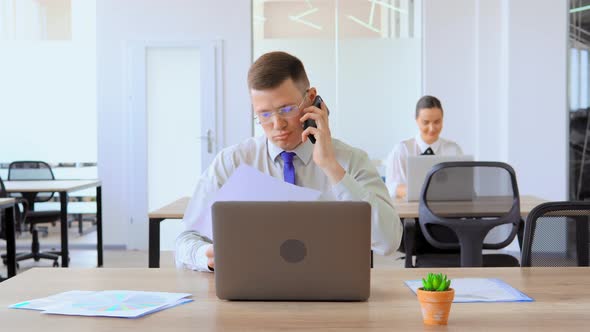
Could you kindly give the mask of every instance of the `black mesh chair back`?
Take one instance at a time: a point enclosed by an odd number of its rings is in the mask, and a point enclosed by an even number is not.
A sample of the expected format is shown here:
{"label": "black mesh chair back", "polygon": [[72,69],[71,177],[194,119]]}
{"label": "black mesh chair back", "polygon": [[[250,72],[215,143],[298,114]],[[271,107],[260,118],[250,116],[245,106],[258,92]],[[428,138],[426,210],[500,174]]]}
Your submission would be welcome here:
{"label": "black mesh chair back", "polygon": [[[53,172],[49,164],[42,161],[17,161],[10,163],[8,173],[8,180],[12,181],[51,180],[55,179]],[[50,200],[54,195],[54,193],[39,193],[34,197],[26,197],[32,205],[35,202],[45,202]]]}
{"label": "black mesh chair back", "polygon": [[[514,239],[521,224],[519,195],[515,172],[509,165],[499,162],[462,161],[464,162],[447,162],[435,165],[427,175],[421,192],[419,210],[419,223],[421,231],[428,242],[436,248],[446,250],[459,250],[461,266],[468,267],[483,266],[483,249],[500,249],[509,245]],[[502,228],[506,234],[503,238],[486,240],[487,233],[496,228],[501,233]],[[513,261],[517,266],[518,262],[514,257]]]}
{"label": "black mesh chair back", "polygon": [[[28,206],[26,200],[22,199],[16,199],[16,203],[22,205],[22,211],[18,208],[15,209],[15,217],[17,222],[17,226],[21,227],[20,226],[24,221],[27,215],[26,210]],[[6,221],[4,217],[5,212],[3,208],[0,212],[0,238],[5,240],[5,228],[6,230],[5,223]],[[3,181],[0,176],[0,198],[5,198],[9,197],[7,192]]]}
{"label": "black mesh chair back", "polygon": [[[5,226],[4,209],[0,210],[0,239],[5,239]],[[7,193],[3,182],[1,176],[0,178],[0,198],[7,198]]]}
{"label": "black mesh chair back", "polygon": [[1,177],[0,178],[0,198],[7,198],[8,196],[7,192],[6,191],[4,183]]}
{"label": "black mesh chair back", "polygon": [[589,266],[589,232],[590,202],[586,201],[576,202],[552,202],[544,203],[534,208],[528,216],[525,227],[525,235],[522,256],[522,266],[539,266],[554,267],[577,266]]}

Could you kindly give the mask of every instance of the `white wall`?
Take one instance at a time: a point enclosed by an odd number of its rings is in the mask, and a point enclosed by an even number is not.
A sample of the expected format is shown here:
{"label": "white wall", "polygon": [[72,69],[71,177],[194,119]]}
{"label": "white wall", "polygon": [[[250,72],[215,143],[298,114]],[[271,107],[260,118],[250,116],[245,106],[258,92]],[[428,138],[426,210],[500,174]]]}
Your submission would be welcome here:
{"label": "white wall", "polygon": [[17,35],[15,40],[3,40],[0,35],[0,122],[2,126],[0,133],[0,141],[12,144],[3,144],[0,150],[0,162],[6,163],[16,160],[42,160],[50,162],[95,162],[97,157],[96,124],[96,65],[94,0],[71,0],[72,36],[71,40],[35,40],[26,35]]}
{"label": "white wall", "polygon": [[[508,50],[509,57],[508,122],[508,159],[518,173],[523,192],[532,192],[548,199],[567,199],[569,115],[567,107],[567,71],[568,5],[566,0],[523,0],[510,2],[509,15],[510,36]],[[530,15],[533,8],[535,15]]]}
{"label": "white wall", "polygon": [[102,0],[97,2],[98,138],[98,155],[99,175],[103,183],[103,205],[104,239],[106,245],[126,244],[129,238],[141,239],[132,243],[139,248],[147,248],[147,210],[145,220],[139,222],[146,224],[142,231],[128,234],[129,220],[127,194],[127,169],[131,169],[126,154],[130,139],[128,130],[129,126],[125,95],[127,71],[125,53],[127,41],[140,40],[165,41],[219,39],[224,41],[224,109],[221,118],[225,145],[234,144],[251,135],[251,110],[246,81],[247,71],[251,62],[251,14],[250,1],[219,0],[215,1],[197,0],[148,0],[136,1]]}
{"label": "white wall", "polygon": [[568,132],[566,103],[567,43],[567,0],[424,0],[423,7],[423,55],[424,93],[440,97],[445,108],[445,127],[443,135],[457,141],[467,153],[475,155],[478,160],[498,160],[507,162],[515,168],[521,193],[537,195],[547,199],[558,200],[567,198],[567,136]]}

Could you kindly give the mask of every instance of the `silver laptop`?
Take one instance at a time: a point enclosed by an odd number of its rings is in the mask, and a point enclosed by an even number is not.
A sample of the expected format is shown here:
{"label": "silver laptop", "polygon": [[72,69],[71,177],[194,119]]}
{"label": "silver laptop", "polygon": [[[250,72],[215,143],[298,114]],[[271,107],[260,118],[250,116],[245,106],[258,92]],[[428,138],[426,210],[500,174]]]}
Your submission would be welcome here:
{"label": "silver laptop", "polygon": [[371,232],[371,208],[368,202],[215,202],[212,207],[213,234],[214,239],[216,295],[221,299],[241,300],[365,301],[370,296]]}
{"label": "silver laptop", "polygon": [[[407,188],[406,199],[409,201],[419,201],[421,190],[427,175],[434,165],[444,162],[457,161],[473,161],[473,156],[469,155],[457,156],[448,156],[425,155],[421,156],[410,156],[407,160]],[[459,184],[456,189],[452,191],[452,196],[453,200],[471,200],[473,193],[473,186],[465,185],[466,180],[473,182],[473,177],[464,177],[465,173],[451,172],[447,172],[450,174],[444,179],[452,186],[453,183]],[[445,200],[446,196],[450,196],[443,193],[437,193],[431,192],[428,199],[434,199]]]}

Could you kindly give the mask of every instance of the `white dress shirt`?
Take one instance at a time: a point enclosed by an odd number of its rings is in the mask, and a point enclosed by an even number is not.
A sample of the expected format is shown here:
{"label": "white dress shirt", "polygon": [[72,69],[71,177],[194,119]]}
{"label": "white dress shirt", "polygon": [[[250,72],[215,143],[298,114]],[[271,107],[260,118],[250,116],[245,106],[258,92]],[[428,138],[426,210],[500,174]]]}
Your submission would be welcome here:
{"label": "white dress shirt", "polygon": [[391,197],[395,198],[398,185],[402,184],[407,185],[407,160],[409,156],[416,156],[420,155],[430,147],[433,151],[434,155],[449,156],[459,156],[463,154],[462,150],[457,143],[439,137],[439,139],[430,145],[423,141],[419,133],[414,137],[403,141],[396,145],[386,160],[386,185]]}
{"label": "white dress shirt", "polygon": [[[295,149],[296,156],[293,160],[296,177],[296,185],[321,191],[323,200],[353,201],[365,201],[370,203],[372,214],[372,248],[375,253],[383,255],[389,254],[399,247],[402,233],[401,223],[386,188],[377,171],[364,151],[352,147],[336,139],[332,139],[336,158],[347,173],[337,185],[332,185],[326,175],[313,161],[312,157],[314,145],[308,140]],[[185,213],[183,221],[186,229],[176,240],[175,266],[202,271],[209,271],[205,254],[207,246],[211,241],[194,230],[197,219],[217,190],[222,187],[236,169],[242,164],[246,164],[276,178],[283,179],[283,161],[279,154],[284,151],[269,142],[263,136],[248,139],[241,143],[222,150],[198,181],[195,191]]]}

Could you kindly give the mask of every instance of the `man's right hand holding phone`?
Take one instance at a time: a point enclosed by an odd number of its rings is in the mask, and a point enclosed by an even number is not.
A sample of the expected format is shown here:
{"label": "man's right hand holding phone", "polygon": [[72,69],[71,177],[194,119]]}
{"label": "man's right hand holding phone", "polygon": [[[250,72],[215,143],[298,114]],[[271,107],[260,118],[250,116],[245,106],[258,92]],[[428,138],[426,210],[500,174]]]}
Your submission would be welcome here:
{"label": "man's right hand holding phone", "polygon": [[321,103],[321,109],[313,105],[308,107],[303,110],[304,114],[299,121],[303,124],[308,120],[314,120],[318,128],[310,126],[305,129],[302,134],[302,141],[305,142],[311,134],[314,136],[316,141],[313,153],[313,161],[322,169],[333,185],[339,183],[345,175],[345,171],[336,159],[330,132],[328,116],[328,109],[323,101]]}

